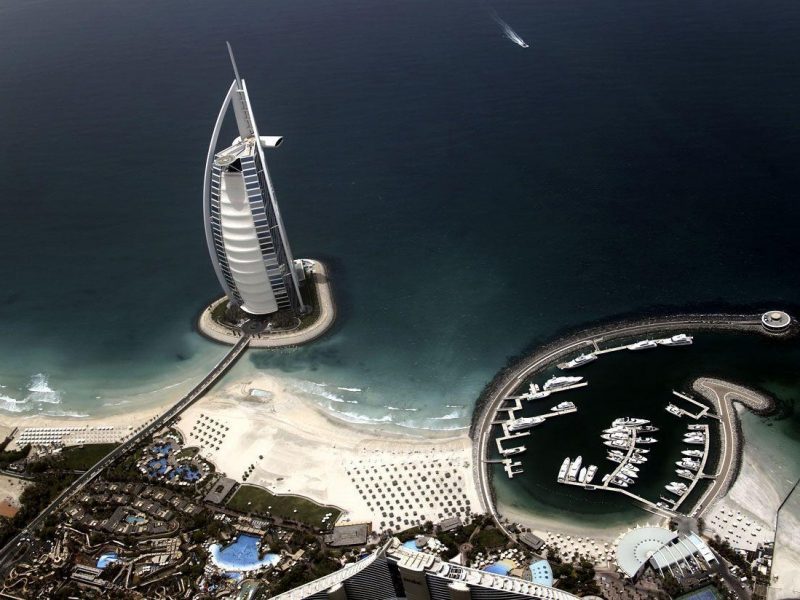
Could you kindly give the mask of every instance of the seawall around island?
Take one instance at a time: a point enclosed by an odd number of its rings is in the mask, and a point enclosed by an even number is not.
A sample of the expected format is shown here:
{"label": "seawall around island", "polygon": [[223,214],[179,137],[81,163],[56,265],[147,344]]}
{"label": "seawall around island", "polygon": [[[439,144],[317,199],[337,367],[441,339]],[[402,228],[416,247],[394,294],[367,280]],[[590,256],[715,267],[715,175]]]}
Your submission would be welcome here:
{"label": "seawall around island", "polygon": [[[251,332],[250,348],[274,348],[298,346],[311,342],[323,336],[333,325],[336,315],[336,309],[326,266],[320,261],[309,259],[302,259],[306,262],[312,264],[310,277],[313,283],[316,299],[315,313],[313,321],[291,330]],[[224,296],[213,302],[203,310],[197,321],[197,330],[208,339],[227,345],[233,345],[240,339],[242,334],[239,328],[222,324],[212,317],[216,308],[228,299]]]}

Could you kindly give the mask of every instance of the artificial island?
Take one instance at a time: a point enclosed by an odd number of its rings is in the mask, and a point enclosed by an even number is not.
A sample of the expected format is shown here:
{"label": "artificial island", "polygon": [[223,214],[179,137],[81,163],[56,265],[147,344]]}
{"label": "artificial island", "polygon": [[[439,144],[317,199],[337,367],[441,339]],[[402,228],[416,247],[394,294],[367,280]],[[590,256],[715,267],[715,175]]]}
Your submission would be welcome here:
{"label": "artificial island", "polygon": [[[259,135],[246,86],[231,55],[235,75],[216,121],[206,162],[203,207],[205,232],[213,267],[225,295],[203,310],[197,327],[204,335],[231,346],[210,372],[182,397],[154,412],[80,421],[39,422],[9,428],[0,457],[8,500],[0,553],[0,598],[199,598],[351,600],[485,600],[604,598],[706,598],[720,594],[741,598],[775,598],[799,585],[792,570],[800,555],[792,525],[781,532],[750,510],[736,486],[753,486],[753,461],[748,462],[738,411],[743,408],[765,414],[775,409],[774,399],[739,384],[704,376],[672,392],[672,401],[657,406],[659,418],[613,413],[592,432],[607,467],[572,453],[575,431],[561,432],[557,465],[538,460],[533,474],[524,461],[543,450],[537,437],[590,409],[580,395],[592,389],[597,364],[652,352],[691,352],[694,341],[713,331],[733,331],[778,340],[796,335],[797,323],[786,313],[772,310],[761,315],[694,315],[616,323],[573,333],[543,345],[501,371],[477,399],[470,431],[409,434],[392,428],[344,423],[266,374],[226,383],[221,378],[249,348],[291,346],[310,342],[330,329],[335,313],[327,272],[320,261],[293,259],[264,153],[281,145],[282,138]],[[557,522],[505,500],[499,484],[522,484],[538,474],[569,494],[616,497],[642,510],[628,523],[594,532],[565,520]],[[686,424],[675,467],[656,453],[669,421]],[[232,106],[239,135],[223,150],[216,149],[224,118]],[[660,462],[670,478],[640,491],[648,469]]]}

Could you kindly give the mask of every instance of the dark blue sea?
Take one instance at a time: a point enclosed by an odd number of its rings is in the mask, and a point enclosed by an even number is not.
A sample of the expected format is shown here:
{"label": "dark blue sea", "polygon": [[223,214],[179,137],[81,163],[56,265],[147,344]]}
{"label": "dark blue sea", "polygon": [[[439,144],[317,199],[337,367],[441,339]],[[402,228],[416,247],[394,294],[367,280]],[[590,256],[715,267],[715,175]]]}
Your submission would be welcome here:
{"label": "dark blue sea", "polygon": [[[103,414],[146,404],[191,385],[224,351],[192,330],[197,312],[220,292],[206,252],[201,207],[203,168],[211,128],[232,75],[224,43],[232,42],[263,134],[284,135],[284,145],[268,157],[294,254],[322,259],[330,265],[340,314],[334,333],[307,349],[253,353],[237,370],[262,369],[291,376],[296,386],[348,418],[389,422],[416,428],[464,428],[481,388],[510,357],[566,329],[613,316],[727,307],[759,310],[800,305],[800,278],[797,273],[800,172],[800,6],[797,2],[621,0],[463,1],[240,1],[236,3],[32,0],[0,3],[0,248],[0,409],[24,414]],[[797,368],[780,393],[788,402],[798,398]],[[522,48],[506,35],[494,12],[530,47]]]}

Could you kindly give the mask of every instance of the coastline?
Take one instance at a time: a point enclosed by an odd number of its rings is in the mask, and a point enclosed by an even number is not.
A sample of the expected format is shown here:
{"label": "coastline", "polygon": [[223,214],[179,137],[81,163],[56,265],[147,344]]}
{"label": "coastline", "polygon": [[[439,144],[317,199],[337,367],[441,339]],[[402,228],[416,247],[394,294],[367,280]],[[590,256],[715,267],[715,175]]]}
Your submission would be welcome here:
{"label": "coastline", "polygon": [[[381,513],[394,514],[395,523],[416,522],[422,515],[433,521],[441,520],[447,502],[435,503],[433,497],[439,492],[430,492],[431,498],[418,497],[392,500],[387,490],[384,501],[387,508],[382,511],[365,496],[365,489],[372,485],[380,488],[379,479],[390,472],[397,478],[423,475],[433,481],[440,476],[458,487],[459,500],[479,511],[480,503],[472,477],[471,460],[471,441],[465,431],[411,430],[385,423],[358,424],[339,419],[315,402],[293,393],[289,382],[275,376],[260,373],[215,389],[184,412],[175,425],[189,445],[199,447],[201,455],[232,479],[264,487],[273,493],[302,495],[321,504],[334,505],[345,512],[339,522],[371,522],[376,530],[390,528],[378,526],[391,518]],[[208,424],[217,429],[236,433],[210,443],[207,432]]]}

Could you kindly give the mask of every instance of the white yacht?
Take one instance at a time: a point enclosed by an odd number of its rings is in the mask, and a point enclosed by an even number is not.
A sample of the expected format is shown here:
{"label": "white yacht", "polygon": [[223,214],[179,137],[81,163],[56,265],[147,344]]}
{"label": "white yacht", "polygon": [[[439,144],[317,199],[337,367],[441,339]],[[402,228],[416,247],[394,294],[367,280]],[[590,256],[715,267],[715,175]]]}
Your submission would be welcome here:
{"label": "white yacht", "polygon": [[646,462],[647,458],[643,456],[639,455],[633,455],[628,458],[628,462],[632,463],[633,464],[642,464]]}
{"label": "white yacht", "polygon": [[601,438],[607,440],[627,440],[631,437],[628,433],[605,433],[601,435]]}
{"label": "white yacht", "polygon": [[694,475],[690,470],[684,469],[676,469],[676,474],[680,477],[690,480],[694,480]]}
{"label": "white yacht", "polygon": [[665,486],[665,489],[676,495],[681,496],[685,493],[688,489],[686,485],[680,482],[671,482]]}
{"label": "white yacht", "polygon": [[657,340],[656,341],[659,345],[670,346],[674,346],[691,345],[693,342],[693,337],[685,334],[678,334],[670,337]]}
{"label": "white yacht", "polygon": [[587,471],[585,479],[585,483],[590,484],[593,479],[595,476],[597,472],[598,468],[596,465],[590,465]]}
{"label": "white yacht", "polygon": [[615,448],[623,448],[627,449],[629,445],[626,441],[620,440],[609,440],[602,442],[607,446]]}
{"label": "white yacht", "polygon": [[704,452],[700,450],[685,450],[681,453],[686,456],[693,457],[702,458],[704,454]]}
{"label": "white yacht", "polygon": [[577,480],[579,481],[577,482],[584,483],[585,481],[587,472],[587,468],[583,466],[580,470]]}
{"label": "white yacht", "polygon": [[526,451],[526,446],[515,447],[501,450],[501,454],[506,457],[515,455],[520,454]]}
{"label": "white yacht", "polygon": [[628,465],[627,465],[621,469],[620,473],[630,478],[634,479],[638,477],[638,473],[637,473],[633,471],[629,470]]}
{"label": "white yacht", "polygon": [[699,435],[688,435],[684,437],[684,442],[688,444],[705,445],[705,436],[701,434]]}
{"label": "white yacht", "polygon": [[636,439],[636,443],[646,444],[650,444],[658,442],[656,438],[648,437],[639,437]]}
{"label": "white yacht", "polygon": [[658,428],[652,425],[645,425],[643,426],[637,427],[636,429],[641,432],[657,432]]}
{"label": "white yacht", "polygon": [[575,358],[559,366],[564,370],[576,368],[594,361],[598,358],[593,352],[588,354],[582,354]]}
{"label": "white yacht", "polygon": [[604,484],[610,479],[611,475],[612,474],[607,474],[602,477],[602,483],[604,483]]}
{"label": "white yacht", "polygon": [[649,420],[638,418],[633,418],[628,417],[624,418],[620,418],[616,419],[612,422],[612,426],[635,426],[648,424]]}
{"label": "white yacht", "polygon": [[620,426],[616,426],[614,427],[608,428],[604,430],[603,429],[603,433],[612,433],[627,432],[628,428]]}
{"label": "white yacht", "polygon": [[680,461],[676,461],[676,465],[682,468],[689,469],[693,471],[698,471],[700,467],[700,461],[693,461],[687,458],[685,458]]}
{"label": "white yacht", "polygon": [[507,423],[507,428],[509,432],[519,431],[529,429],[538,425],[544,423],[545,419],[539,416],[532,417],[523,417],[512,420]]}
{"label": "white yacht", "polygon": [[628,464],[624,466],[622,470],[624,473],[627,469],[628,470],[635,472],[639,472],[639,468],[635,466]]}
{"label": "white yacht", "polygon": [[619,485],[621,484],[618,482],[625,482],[626,486],[634,483],[634,480],[626,475],[619,473],[611,480]]}
{"label": "white yacht", "polygon": [[553,376],[544,383],[543,390],[550,391],[561,389],[578,383],[583,380],[583,377],[577,376],[572,377],[570,376]]}
{"label": "white yacht", "polygon": [[690,424],[689,426],[688,424],[688,429],[694,431],[705,431],[706,426],[701,424]]}
{"label": "white yacht", "polygon": [[636,351],[641,350],[647,349],[656,348],[658,345],[656,341],[646,339],[629,345],[627,347],[628,350]]}
{"label": "white yacht", "polygon": [[521,399],[530,400],[534,400],[544,398],[550,395],[550,391],[541,390],[537,384],[531,383],[529,386],[529,390],[527,393],[520,395]]}
{"label": "white yacht", "polygon": [[669,505],[668,503],[661,501],[660,501],[656,503],[657,506],[664,509],[671,509],[670,503]]}
{"label": "white yacht", "polygon": [[582,458],[581,456],[578,456],[569,468],[567,479],[570,481],[575,481],[581,466]]}
{"label": "white yacht", "polygon": [[612,455],[608,454],[607,459],[613,462],[617,463],[621,463],[625,460],[624,456]]}
{"label": "white yacht", "polygon": [[678,407],[675,405],[670,403],[666,408],[666,411],[676,416],[680,417],[682,414],[682,410]]}
{"label": "white yacht", "polygon": [[569,401],[565,401],[560,403],[557,405],[551,408],[551,411],[557,412],[575,408],[575,404]]}
{"label": "white yacht", "polygon": [[633,451],[634,454],[645,454],[650,452],[650,450],[649,449],[641,448],[634,448]]}
{"label": "white yacht", "polygon": [[570,463],[570,458],[565,458],[559,470],[558,477],[558,481],[563,481],[565,480]]}

